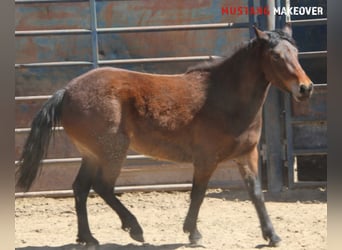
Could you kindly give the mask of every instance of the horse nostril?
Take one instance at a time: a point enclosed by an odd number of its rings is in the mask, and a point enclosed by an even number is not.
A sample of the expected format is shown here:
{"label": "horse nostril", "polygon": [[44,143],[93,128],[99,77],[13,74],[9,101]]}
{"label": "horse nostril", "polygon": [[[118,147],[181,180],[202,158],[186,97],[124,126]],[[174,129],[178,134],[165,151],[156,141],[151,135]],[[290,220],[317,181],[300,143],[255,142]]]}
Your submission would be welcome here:
{"label": "horse nostril", "polygon": [[300,93],[303,94],[305,93],[308,88],[304,85],[300,85]]}
{"label": "horse nostril", "polygon": [[299,92],[304,95],[305,94],[310,94],[312,92],[313,88],[313,84],[312,83],[308,86],[304,85],[300,85],[300,87]]}

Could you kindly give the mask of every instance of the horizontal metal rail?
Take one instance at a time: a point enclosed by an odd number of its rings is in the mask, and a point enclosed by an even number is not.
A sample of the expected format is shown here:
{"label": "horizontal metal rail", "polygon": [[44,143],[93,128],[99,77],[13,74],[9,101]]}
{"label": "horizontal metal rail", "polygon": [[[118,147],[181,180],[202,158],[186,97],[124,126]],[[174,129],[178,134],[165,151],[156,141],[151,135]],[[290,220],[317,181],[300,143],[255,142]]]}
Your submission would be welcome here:
{"label": "horizontal metal rail", "polygon": [[[183,183],[179,184],[163,184],[149,185],[127,186],[116,186],[113,191],[118,194],[128,192],[141,192],[164,191],[189,191],[192,187],[192,183]],[[57,190],[53,191],[47,191],[25,192],[15,192],[15,198],[41,197],[70,197],[74,196],[73,190]],[[218,187],[222,188],[222,185],[216,186],[210,183],[209,186],[211,188],[218,188]],[[94,190],[90,189],[90,195],[95,195]]]}
{"label": "horizontal metal rail", "polygon": [[[99,65],[118,64],[124,64],[145,63],[168,62],[174,62],[195,61],[210,60],[220,58],[219,56],[186,56],[184,57],[167,57],[151,58],[129,59],[102,60],[99,60],[98,63]],[[81,66],[86,65],[86,66],[94,64],[92,62],[82,61],[66,61],[64,62],[49,62],[31,63],[15,64],[15,68],[30,67],[45,67],[66,66]]]}
{"label": "horizontal metal rail", "polygon": [[297,156],[314,155],[326,155],[328,153],[328,149],[326,148],[320,148],[316,149],[294,149],[293,151],[293,155]]}
{"label": "horizontal metal rail", "polygon": [[78,34],[91,34],[91,30],[89,29],[57,29],[53,30],[33,30],[19,31],[15,31],[15,36],[25,36],[44,35],[59,35]]}
{"label": "horizontal metal rail", "polygon": [[[27,133],[31,131],[31,128],[15,128],[15,133]],[[62,127],[56,127],[51,130],[55,131],[64,131],[64,128]]]}
{"label": "horizontal metal rail", "polygon": [[[209,60],[221,58],[220,56],[186,56],[184,57],[169,57],[149,58],[127,59],[102,60],[99,60],[98,63],[100,65],[117,64],[124,64],[145,63],[168,62],[173,62],[194,61]],[[63,62],[47,62],[29,63],[15,64],[15,68],[28,67],[45,67],[68,66],[90,66],[94,64],[89,61],[65,61]],[[326,57],[327,55],[327,51],[311,51],[307,52],[301,52],[298,54],[299,58],[305,59],[309,58],[313,58]]]}
{"label": "horizontal metal rail", "polygon": [[36,100],[46,100],[52,97],[52,95],[41,95],[39,96],[19,96],[15,97],[15,101],[21,101]]}
{"label": "horizontal metal rail", "polygon": [[326,57],[327,55],[327,51],[310,51],[306,52],[299,52],[298,54],[299,58],[305,59],[310,58],[315,58]]}
{"label": "horizontal metal rail", "polygon": [[187,56],[183,57],[166,57],[150,58],[130,59],[125,59],[105,60],[99,60],[98,64],[100,65],[113,64],[125,64],[144,63],[150,63],[169,62],[177,62],[194,61],[211,60],[219,58],[221,58],[217,56]]}
{"label": "horizontal metal rail", "polygon": [[[58,164],[62,163],[66,164],[75,163],[79,163],[83,160],[81,159],[83,158],[77,157],[73,158],[67,158],[49,159],[43,159],[41,162],[41,163],[46,164]],[[154,160],[154,159],[148,156],[144,155],[127,155],[126,158],[128,160],[144,160],[148,159],[150,160]],[[19,162],[20,161],[15,161],[15,164],[16,166]]]}
{"label": "horizontal metal rail", "polygon": [[192,30],[215,29],[230,29],[245,28],[249,28],[249,23],[245,22],[246,23],[235,23],[231,22],[229,23],[223,23],[201,24],[196,24],[174,25],[152,26],[144,26],[128,27],[124,27],[102,28],[98,28],[96,29],[98,33],[111,33],[132,32],[144,32],[167,31],[173,31]]}
{"label": "horizontal metal rail", "polygon": [[322,18],[318,19],[311,19],[297,20],[293,20],[289,22],[294,26],[298,26],[315,25],[326,25],[327,23],[327,18]]}
{"label": "horizontal metal rail", "polygon": [[[248,28],[250,23],[236,23],[230,22],[232,23],[223,23],[201,24],[197,24],[175,25],[149,26],[122,27],[102,28],[97,28],[95,32],[102,33],[106,33],[141,32],[155,32],[172,31],[193,30],[216,29],[227,29]],[[15,31],[15,36],[24,36],[45,35],[57,35],[80,34],[91,34],[91,29],[56,29],[54,30],[39,30]]]}
{"label": "horizontal metal rail", "polygon": [[26,4],[43,3],[66,3],[83,2],[87,2],[90,0],[15,0],[15,4]]}
{"label": "horizontal metal rail", "polygon": [[321,88],[326,87],[329,85],[326,83],[321,83],[319,84],[314,84],[314,86],[315,88],[320,87]]}
{"label": "horizontal metal rail", "polygon": [[15,64],[15,68],[28,67],[47,67],[66,66],[92,66],[93,64],[92,62],[84,61],[66,61],[62,62],[47,62],[31,63]]}

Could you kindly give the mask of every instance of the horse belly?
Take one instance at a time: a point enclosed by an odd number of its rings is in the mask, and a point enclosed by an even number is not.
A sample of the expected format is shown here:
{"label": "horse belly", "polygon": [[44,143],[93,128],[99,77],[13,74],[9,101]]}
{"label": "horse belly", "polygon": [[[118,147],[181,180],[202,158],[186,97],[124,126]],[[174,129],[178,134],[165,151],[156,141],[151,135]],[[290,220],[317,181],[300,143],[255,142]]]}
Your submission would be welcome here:
{"label": "horse belly", "polygon": [[171,161],[176,162],[192,162],[192,155],[190,145],[183,136],[183,138],[171,135],[167,133],[161,134],[155,131],[151,133],[142,133],[136,134],[131,137],[131,141],[130,148],[139,153],[150,156],[155,159]]}

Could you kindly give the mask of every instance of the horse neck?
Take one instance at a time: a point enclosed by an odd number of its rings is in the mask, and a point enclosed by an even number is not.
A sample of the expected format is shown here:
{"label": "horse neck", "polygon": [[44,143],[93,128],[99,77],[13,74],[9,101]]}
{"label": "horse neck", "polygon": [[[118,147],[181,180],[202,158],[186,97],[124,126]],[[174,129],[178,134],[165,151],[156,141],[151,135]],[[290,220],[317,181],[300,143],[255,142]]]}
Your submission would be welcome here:
{"label": "horse neck", "polygon": [[212,86],[210,95],[217,100],[212,99],[212,101],[216,103],[217,108],[224,112],[227,118],[231,116],[243,118],[243,120],[250,122],[258,115],[261,117],[261,112],[269,87],[269,82],[266,80],[260,64],[261,60],[261,48],[257,45],[253,44],[248,48],[242,48],[231,57],[224,61],[211,72],[211,78]]}

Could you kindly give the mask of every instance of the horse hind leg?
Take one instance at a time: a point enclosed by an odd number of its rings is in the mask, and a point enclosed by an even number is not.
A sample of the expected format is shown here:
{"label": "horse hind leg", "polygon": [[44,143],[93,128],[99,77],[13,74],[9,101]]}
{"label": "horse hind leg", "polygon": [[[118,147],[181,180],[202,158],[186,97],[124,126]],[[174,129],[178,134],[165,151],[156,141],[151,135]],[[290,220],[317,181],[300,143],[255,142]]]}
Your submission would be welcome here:
{"label": "horse hind leg", "polygon": [[136,218],[119,200],[114,193],[114,185],[107,182],[102,171],[99,171],[94,181],[93,186],[94,189],[100,196],[118,215],[122,223],[122,229],[130,234],[131,238],[135,240],[140,242],[144,242],[143,231]]}
{"label": "horse hind leg", "polygon": [[271,221],[267,212],[264,201],[264,197],[258,177],[258,152],[256,147],[251,153],[251,154],[238,161],[239,169],[251,199],[256,209],[257,213],[261,226],[262,233],[264,239],[269,241],[269,245],[272,247],[276,247],[280,244],[281,238],[276,234]]}
{"label": "horse hind leg", "polygon": [[136,218],[119,200],[114,193],[114,188],[116,180],[120,173],[121,168],[126,156],[129,144],[129,138],[123,134],[119,133],[112,137],[107,135],[108,143],[103,144],[104,148],[101,166],[98,170],[92,183],[94,191],[99,194],[102,199],[117,213],[122,223],[122,229],[129,232],[131,238],[135,240],[140,242],[144,242],[143,231]]}
{"label": "horse hind leg", "polygon": [[94,169],[92,167],[87,161],[86,159],[83,159],[80,169],[75,180],[73,184],[73,188],[75,200],[75,205],[77,217],[78,228],[78,232],[76,241],[79,243],[89,245],[98,245],[99,243],[92,235],[89,226],[87,212],[86,203],[89,192],[91,187],[93,176]]}

